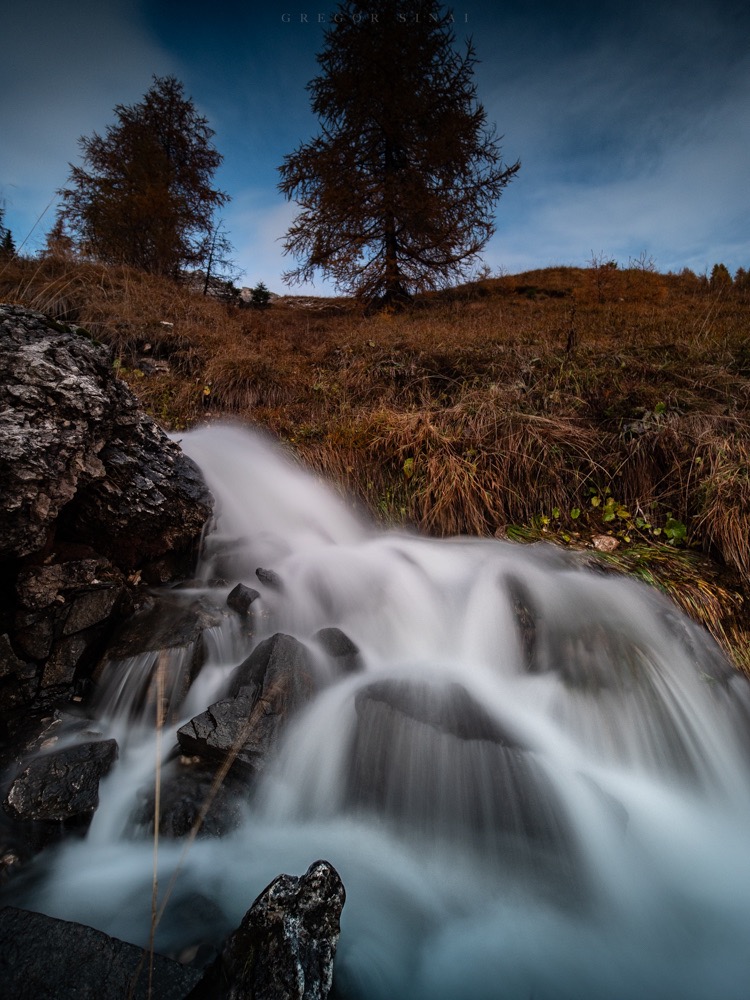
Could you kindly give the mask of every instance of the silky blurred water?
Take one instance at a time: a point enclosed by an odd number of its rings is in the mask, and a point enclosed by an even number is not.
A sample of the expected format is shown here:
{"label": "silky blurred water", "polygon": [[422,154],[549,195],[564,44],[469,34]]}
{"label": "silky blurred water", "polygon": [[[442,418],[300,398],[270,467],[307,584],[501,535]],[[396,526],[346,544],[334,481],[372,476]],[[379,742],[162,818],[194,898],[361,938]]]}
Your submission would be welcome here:
{"label": "silky blurred water", "polygon": [[[262,639],[281,630],[307,644],[320,665],[320,690],[310,705],[293,719],[237,830],[221,839],[159,845],[159,881],[163,891],[178,866],[174,893],[159,927],[156,946],[174,955],[206,939],[215,943],[236,924],[257,894],[280,871],[299,874],[321,857],[337,867],[347,889],[335,978],[340,996],[393,1000],[597,1000],[747,998],[750,979],[749,769],[750,713],[746,682],[732,672],[711,640],[654,590],[615,576],[592,573],[555,548],[466,539],[438,541],[377,530],[355,508],[256,434],[233,426],[213,425],[182,436],[182,448],[198,462],[217,500],[217,521],[206,537],[200,576],[211,598],[220,602],[239,580],[258,589],[252,640],[229,625],[211,638],[208,661],[178,713],[182,722],[222,696],[228,672]],[[47,856],[26,904],[142,944],[148,939],[154,845],[131,825],[134,797],[152,782],[156,749],[152,724],[134,719],[123,683],[101,719],[122,745],[119,765],[101,785],[101,804],[87,837]],[[362,671],[337,678],[314,636],[321,627],[341,628],[360,648]],[[283,586],[265,588],[254,576],[258,566],[276,571]],[[174,743],[171,729],[160,744],[164,755]]]}

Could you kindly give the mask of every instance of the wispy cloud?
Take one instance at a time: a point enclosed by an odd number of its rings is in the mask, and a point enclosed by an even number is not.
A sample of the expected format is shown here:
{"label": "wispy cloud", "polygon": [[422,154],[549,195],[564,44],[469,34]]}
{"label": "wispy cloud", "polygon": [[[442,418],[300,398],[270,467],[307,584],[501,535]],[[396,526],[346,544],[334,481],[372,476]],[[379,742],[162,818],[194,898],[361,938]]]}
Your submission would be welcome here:
{"label": "wispy cloud", "polygon": [[750,146],[750,58],[737,42],[732,20],[716,20],[706,4],[702,10],[687,8],[683,18],[667,16],[667,9],[641,20],[631,20],[619,35],[611,30],[585,46],[550,51],[541,59],[532,32],[506,63],[483,67],[487,111],[506,134],[504,145],[510,159],[521,156],[523,170],[498,207],[498,232],[487,251],[488,262],[514,269],[551,263],[583,263],[593,253],[604,252],[624,262],[646,248],[661,268],[704,267],[721,258],[733,268],[750,264],[750,201],[747,196],[748,150]]}
{"label": "wispy cloud", "polygon": [[[10,226],[21,225],[16,234],[19,242],[27,235],[30,220],[41,212],[68,176],[68,162],[78,160],[77,138],[103,129],[112,116],[113,105],[135,101],[147,90],[152,74],[174,71],[175,60],[158,47],[140,23],[129,0],[114,0],[103,5],[99,0],[85,0],[64,4],[51,0],[25,0],[3,13],[3,55],[0,61],[0,116],[3,138],[0,148],[0,196],[6,201]],[[38,245],[45,224],[30,242]]]}

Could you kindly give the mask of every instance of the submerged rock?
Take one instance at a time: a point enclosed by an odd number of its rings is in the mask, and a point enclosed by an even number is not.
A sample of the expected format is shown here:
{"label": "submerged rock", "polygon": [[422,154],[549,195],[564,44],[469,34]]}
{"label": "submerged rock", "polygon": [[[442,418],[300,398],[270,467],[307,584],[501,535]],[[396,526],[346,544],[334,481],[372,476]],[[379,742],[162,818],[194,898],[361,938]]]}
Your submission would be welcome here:
{"label": "submerged rock", "polygon": [[575,873],[577,850],[572,838],[572,825],[554,785],[532,751],[517,737],[512,728],[496,719],[459,684],[408,680],[379,680],[360,689],[355,697],[356,721],[347,758],[344,795],[349,807],[384,817],[407,835],[460,843],[484,854],[490,864],[503,863],[512,871],[541,866],[550,874],[567,878]]}
{"label": "submerged rock", "polygon": [[344,675],[362,671],[364,667],[359,648],[342,630],[336,627],[326,627],[317,631],[313,637],[332,661],[338,673]]}
{"label": "submerged rock", "polygon": [[279,875],[257,898],[237,929],[226,941],[219,957],[185,1000],[327,1000],[333,980],[333,962],[340,932],[340,919],[345,900],[345,891],[339,875],[329,862],[319,861],[311,865],[304,876]]}
{"label": "submerged rock", "polygon": [[260,582],[271,589],[279,591],[284,589],[283,581],[279,575],[274,570],[263,568],[256,568],[256,576]]}
{"label": "submerged rock", "polygon": [[361,719],[368,712],[368,703],[380,703],[416,721],[427,725],[442,733],[454,736],[463,741],[475,740],[488,741],[504,747],[521,749],[521,744],[508,728],[501,726],[459,683],[437,684],[433,685],[414,680],[385,680],[373,682],[358,692],[355,702],[358,715]]}
{"label": "submerged rock", "polygon": [[[226,834],[239,826],[244,815],[241,803],[243,791],[231,777],[219,778],[214,770],[193,762],[185,763],[180,760],[165,768],[162,774],[160,796],[159,833],[166,838],[180,838],[188,835],[195,828],[198,837],[218,837]],[[142,793],[141,801],[132,818],[135,823],[152,833],[155,825],[155,792],[152,788]]]}

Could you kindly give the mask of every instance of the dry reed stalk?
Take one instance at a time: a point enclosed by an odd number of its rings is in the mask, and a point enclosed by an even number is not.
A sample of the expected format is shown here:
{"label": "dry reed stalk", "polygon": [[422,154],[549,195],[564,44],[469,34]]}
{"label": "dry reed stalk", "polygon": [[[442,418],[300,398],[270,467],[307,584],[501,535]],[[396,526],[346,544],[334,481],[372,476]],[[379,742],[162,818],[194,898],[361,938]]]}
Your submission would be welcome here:
{"label": "dry reed stalk", "polygon": [[155,738],[154,812],[155,816],[153,843],[153,861],[151,915],[148,948],[148,998],[151,1000],[153,989],[154,957],[155,936],[158,923],[157,908],[158,896],[159,831],[161,808],[162,737],[166,713],[166,675],[169,657],[163,652],[158,656],[156,674],[156,705]]}

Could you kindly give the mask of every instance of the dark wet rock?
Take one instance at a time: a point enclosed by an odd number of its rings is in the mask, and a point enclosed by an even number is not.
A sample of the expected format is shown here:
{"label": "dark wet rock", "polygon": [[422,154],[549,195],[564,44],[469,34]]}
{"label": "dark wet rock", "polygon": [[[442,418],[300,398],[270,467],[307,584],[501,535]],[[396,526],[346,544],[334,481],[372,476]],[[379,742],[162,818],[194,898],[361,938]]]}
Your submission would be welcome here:
{"label": "dark wet rock", "polygon": [[358,672],[364,669],[359,647],[340,629],[336,627],[329,627],[318,630],[312,637],[317,641],[324,651],[333,661],[337,670],[341,674],[348,674]]}
{"label": "dark wet rock", "polygon": [[317,861],[300,877],[280,874],[257,898],[237,929],[226,941],[219,957],[207,970],[202,979],[186,1000],[310,1000],[326,1000],[331,990],[334,958],[340,931],[340,919],[345,900],[345,890],[337,871],[327,861]]}
{"label": "dark wet rock", "polygon": [[[161,780],[159,832],[164,838],[184,838],[197,826],[197,837],[217,837],[225,835],[238,827],[243,819],[242,800],[243,790],[231,777],[217,778],[215,771],[195,763],[178,761],[164,769]],[[140,802],[132,818],[134,823],[152,833],[154,829],[155,794],[152,788],[141,793]]]}
{"label": "dark wet rock", "polygon": [[38,851],[70,834],[79,835],[85,833],[98,803],[98,780],[110,769],[109,756],[116,760],[117,750],[113,740],[99,749],[92,749],[102,743],[102,736],[93,721],[82,715],[56,710],[51,713],[27,713],[16,720],[4,752],[0,752],[3,780],[0,798],[0,880],[16,871]]}
{"label": "dark wet rock", "polygon": [[159,955],[154,956],[152,990],[149,989],[149,956],[143,949],[116,939],[84,925],[5,906],[0,911],[0,994],[14,1000],[67,1000],[74,997],[78,1000],[145,1000],[149,997],[160,1000],[182,1000],[200,978],[199,972]]}
{"label": "dark wet rock", "polygon": [[254,601],[260,597],[260,592],[241,583],[238,583],[230,592],[227,597],[226,602],[228,607],[242,615],[247,615]]}
{"label": "dark wet rock", "polygon": [[284,589],[283,580],[274,570],[263,568],[256,568],[256,575],[259,581],[264,585],[274,590],[280,591]]}
{"label": "dark wet rock", "polygon": [[83,331],[47,320],[43,315],[16,306],[0,306],[0,592],[3,598],[3,630],[19,663],[5,658],[5,671],[0,677],[0,711],[5,716],[16,707],[48,705],[61,696],[69,696],[73,686],[93,669],[109,632],[131,611],[137,579],[159,582],[189,573],[213,502],[196,467],[141,409],[128,386],[114,375],[110,350],[93,342]]}
{"label": "dark wet rock", "polygon": [[262,769],[268,757],[274,751],[287,720],[311,698],[313,691],[312,666],[310,656],[305,646],[290,636],[279,633],[259,644],[250,656],[235,670],[230,679],[228,697],[216,703],[178,730],[177,738],[184,753],[198,755],[221,763],[231,756],[235,765],[254,773]]}
{"label": "dark wet rock", "polygon": [[276,705],[287,709],[287,714],[309,699],[313,687],[311,658],[308,650],[301,642],[283,633],[277,633],[270,638],[259,643],[250,655],[233,671],[229,681],[229,693],[234,694],[249,684],[262,684],[264,698],[273,700]]}
{"label": "dark wet rock", "polygon": [[0,438],[3,448],[0,470],[4,496],[0,508],[0,555],[28,556],[43,547],[64,508],[64,528],[72,528],[76,543],[92,544],[96,551],[121,566],[134,569],[169,553],[193,547],[211,510],[211,500],[197,468],[140,409],[134,394],[113,372],[110,352],[78,330],[49,321],[42,315],[20,307],[0,306]]}
{"label": "dark wet rock", "polygon": [[268,753],[272,749],[277,727],[275,718],[254,711],[258,701],[259,688],[253,685],[242,688],[234,697],[217,702],[178,730],[177,737],[180,747],[185,754],[194,755],[222,764],[231,756],[232,763],[254,772],[261,769]]}
{"label": "dark wet rock", "polygon": [[536,668],[535,659],[537,635],[537,627],[536,623],[539,616],[531,596],[523,582],[515,576],[509,576],[504,582],[517,624],[525,666],[530,672],[535,672]]}
{"label": "dark wet rock", "polygon": [[3,805],[12,818],[23,821],[39,821],[57,823],[90,819],[98,805],[99,780],[110,771],[118,755],[117,741],[110,739],[82,743],[35,757],[24,762],[12,782]]}
{"label": "dark wet rock", "polygon": [[31,699],[36,688],[37,666],[22,659],[17,655],[11,644],[9,635],[0,635],[0,716],[22,705]]}

